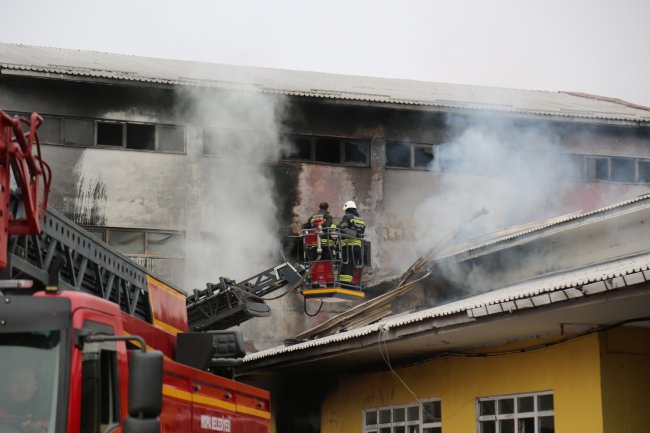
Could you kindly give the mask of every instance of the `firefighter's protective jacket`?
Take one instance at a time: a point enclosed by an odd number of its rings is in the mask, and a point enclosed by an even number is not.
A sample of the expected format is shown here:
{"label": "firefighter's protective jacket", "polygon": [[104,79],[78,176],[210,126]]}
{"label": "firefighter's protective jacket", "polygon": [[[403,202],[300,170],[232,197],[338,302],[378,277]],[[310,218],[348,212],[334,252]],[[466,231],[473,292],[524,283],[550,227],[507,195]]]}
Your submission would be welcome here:
{"label": "firefighter's protective jacket", "polygon": [[348,245],[361,246],[362,242],[361,239],[365,233],[366,223],[364,219],[359,216],[358,212],[354,211],[347,211],[340,223],[339,226],[341,230],[347,229],[355,232],[356,238],[351,238],[344,236],[341,241],[341,245],[344,246]]}

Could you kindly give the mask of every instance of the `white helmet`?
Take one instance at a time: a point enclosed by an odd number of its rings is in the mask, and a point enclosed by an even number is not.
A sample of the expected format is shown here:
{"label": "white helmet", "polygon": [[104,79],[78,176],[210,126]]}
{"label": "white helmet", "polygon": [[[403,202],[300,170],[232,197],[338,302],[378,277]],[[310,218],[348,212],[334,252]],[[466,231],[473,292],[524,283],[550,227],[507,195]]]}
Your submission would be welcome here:
{"label": "white helmet", "polygon": [[355,202],[353,201],[348,201],[344,204],[343,209],[344,210],[346,210],[352,208],[356,209],[357,207]]}

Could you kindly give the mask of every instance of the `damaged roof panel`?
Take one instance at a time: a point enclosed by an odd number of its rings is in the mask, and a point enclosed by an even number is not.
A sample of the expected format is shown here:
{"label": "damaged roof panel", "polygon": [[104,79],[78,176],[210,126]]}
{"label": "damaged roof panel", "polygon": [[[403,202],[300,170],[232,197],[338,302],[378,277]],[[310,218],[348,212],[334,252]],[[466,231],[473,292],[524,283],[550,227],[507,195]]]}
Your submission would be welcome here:
{"label": "damaged roof panel", "polygon": [[258,91],[308,97],[431,107],[443,109],[478,110],[612,121],[650,122],[650,109],[615,99],[577,93],[524,90],[394,79],[343,75],[315,72],[227,65],[75,50],[0,43],[0,64],[2,74],[34,75],[48,78],[73,79],[80,77],[138,82],[167,85],[182,85]]}
{"label": "damaged roof panel", "polygon": [[[620,290],[629,286],[648,281],[650,276],[650,253],[629,258],[523,283],[485,293],[413,313],[387,318],[379,322],[356,329],[292,345],[281,346],[250,354],[245,357],[245,362],[252,362],[260,359],[362,337],[366,335],[431,319],[462,313],[466,314],[469,321],[492,315],[504,313],[513,313],[517,311],[570,300],[580,297],[588,297],[604,291]],[[592,290],[587,286],[598,284],[604,290]]]}

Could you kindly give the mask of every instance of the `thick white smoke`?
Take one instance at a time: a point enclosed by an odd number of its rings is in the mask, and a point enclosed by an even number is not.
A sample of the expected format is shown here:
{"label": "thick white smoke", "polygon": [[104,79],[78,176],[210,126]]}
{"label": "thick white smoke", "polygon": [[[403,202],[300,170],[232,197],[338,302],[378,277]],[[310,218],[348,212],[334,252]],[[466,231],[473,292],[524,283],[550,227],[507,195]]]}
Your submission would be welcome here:
{"label": "thick white smoke", "polygon": [[[470,240],[515,225],[527,223],[557,215],[561,211],[558,196],[558,182],[566,166],[567,156],[561,152],[557,131],[553,127],[543,123],[523,125],[514,121],[487,119],[469,121],[465,118],[448,116],[449,140],[438,147],[429,189],[436,192],[414,208],[415,232],[415,256],[419,257],[446,238],[454,231],[463,230],[452,244]],[[483,208],[487,210],[488,214],[467,223],[471,216]]]}
{"label": "thick white smoke", "polygon": [[190,102],[198,130],[189,153],[194,160],[195,172],[190,177],[198,182],[190,186],[195,204],[186,233],[186,287],[202,289],[207,281],[216,282],[220,276],[241,280],[276,264],[281,248],[278,232],[277,209],[275,198],[276,191],[271,170],[284,148],[280,133],[285,104],[284,98],[255,92],[207,92],[203,89],[189,93]]}

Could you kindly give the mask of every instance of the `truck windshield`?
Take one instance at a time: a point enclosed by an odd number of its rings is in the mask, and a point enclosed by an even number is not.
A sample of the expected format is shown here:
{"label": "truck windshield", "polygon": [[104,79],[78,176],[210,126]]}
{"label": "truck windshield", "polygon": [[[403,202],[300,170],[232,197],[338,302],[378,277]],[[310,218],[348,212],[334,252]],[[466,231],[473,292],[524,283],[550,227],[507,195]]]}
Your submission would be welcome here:
{"label": "truck windshield", "polygon": [[61,330],[40,332],[0,333],[0,433],[9,433],[30,432],[35,433],[54,432],[55,424],[57,395],[59,384],[59,367],[61,348]]}

